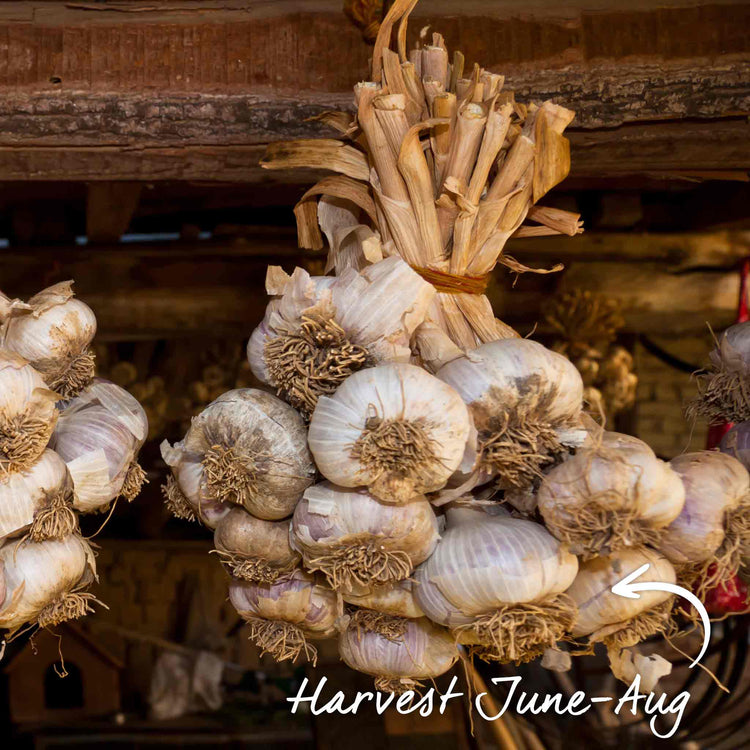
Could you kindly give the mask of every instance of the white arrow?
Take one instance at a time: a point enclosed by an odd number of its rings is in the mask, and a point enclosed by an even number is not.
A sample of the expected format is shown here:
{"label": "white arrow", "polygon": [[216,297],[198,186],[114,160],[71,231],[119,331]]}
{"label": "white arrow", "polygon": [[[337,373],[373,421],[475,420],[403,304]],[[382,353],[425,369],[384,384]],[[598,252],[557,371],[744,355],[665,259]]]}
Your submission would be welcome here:
{"label": "white arrow", "polygon": [[641,598],[637,591],[663,591],[678,595],[688,600],[696,609],[699,613],[703,624],[704,638],[703,645],[699,654],[689,666],[694,667],[701,659],[709,646],[711,630],[709,616],[702,602],[690,591],[674,584],[663,582],[648,582],[634,583],[634,581],[649,569],[650,564],[646,563],[614,585],[610,590],[616,595],[636,599]]}

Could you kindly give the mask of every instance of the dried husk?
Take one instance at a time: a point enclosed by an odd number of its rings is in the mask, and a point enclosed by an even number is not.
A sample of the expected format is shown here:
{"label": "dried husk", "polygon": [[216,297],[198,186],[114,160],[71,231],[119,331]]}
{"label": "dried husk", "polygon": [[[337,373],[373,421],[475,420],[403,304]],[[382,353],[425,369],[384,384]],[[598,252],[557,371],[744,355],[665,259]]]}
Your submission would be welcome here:
{"label": "dried husk", "polygon": [[292,545],[301,552],[307,570],[320,570],[334,589],[346,591],[355,586],[392,583],[409,577],[415,566],[424,561],[433,551],[438,539],[438,527],[435,515],[425,497],[416,497],[406,504],[394,505],[380,502],[364,489],[350,490],[324,482],[307,489],[295,510],[291,527]]}
{"label": "dried husk", "polygon": [[356,586],[341,592],[344,602],[369,610],[400,618],[411,619],[425,617],[424,613],[417,603],[414,594],[415,583],[409,579],[406,579],[390,584],[363,586]]}
{"label": "dried husk", "polygon": [[368,180],[369,168],[366,157],[360,151],[337,140],[325,139],[310,139],[291,142],[281,142],[270,144],[260,164],[265,169],[307,168],[324,169],[340,173],[356,180]]}

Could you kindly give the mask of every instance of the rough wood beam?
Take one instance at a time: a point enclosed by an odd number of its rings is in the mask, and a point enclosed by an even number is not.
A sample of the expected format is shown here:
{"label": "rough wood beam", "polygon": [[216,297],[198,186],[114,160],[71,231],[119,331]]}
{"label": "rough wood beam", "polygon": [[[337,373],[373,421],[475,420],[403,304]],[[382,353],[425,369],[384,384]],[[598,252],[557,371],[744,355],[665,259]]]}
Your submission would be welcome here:
{"label": "rough wood beam", "polygon": [[117,242],[122,234],[126,231],[139,202],[143,184],[139,182],[98,182],[89,184],[87,191],[86,214],[86,232],[89,242],[96,243]]}

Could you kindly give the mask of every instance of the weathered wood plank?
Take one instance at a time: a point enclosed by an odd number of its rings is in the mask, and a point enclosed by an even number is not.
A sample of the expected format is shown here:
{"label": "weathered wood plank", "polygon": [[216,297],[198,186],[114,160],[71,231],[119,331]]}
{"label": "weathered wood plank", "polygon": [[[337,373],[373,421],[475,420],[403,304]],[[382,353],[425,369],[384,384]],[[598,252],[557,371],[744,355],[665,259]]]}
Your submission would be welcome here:
{"label": "weathered wood plank", "polygon": [[86,232],[89,242],[95,243],[116,242],[127,229],[138,204],[144,183],[136,182],[99,182],[90,184],[87,191],[86,214]]}

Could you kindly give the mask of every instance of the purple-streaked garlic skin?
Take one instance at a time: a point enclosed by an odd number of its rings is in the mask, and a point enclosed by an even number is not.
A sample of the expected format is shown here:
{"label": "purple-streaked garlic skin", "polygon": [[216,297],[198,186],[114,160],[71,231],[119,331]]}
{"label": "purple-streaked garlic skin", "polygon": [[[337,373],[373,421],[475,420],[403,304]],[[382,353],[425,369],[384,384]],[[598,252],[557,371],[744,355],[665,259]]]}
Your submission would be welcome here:
{"label": "purple-streaked garlic skin", "polygon": [[750,422],[743,422],[734,425],[723,437],[719,447],[721,452],[731,456],[741,462],[746,469],[750,470]]}
{"label": "purple-streaked garlic skin", "polygon": [[734,325],[725,330],[721,336],[718,345],[711,353],[711,361],[716,367],[739,373],[750,374],[750,322],[742,322]]}

